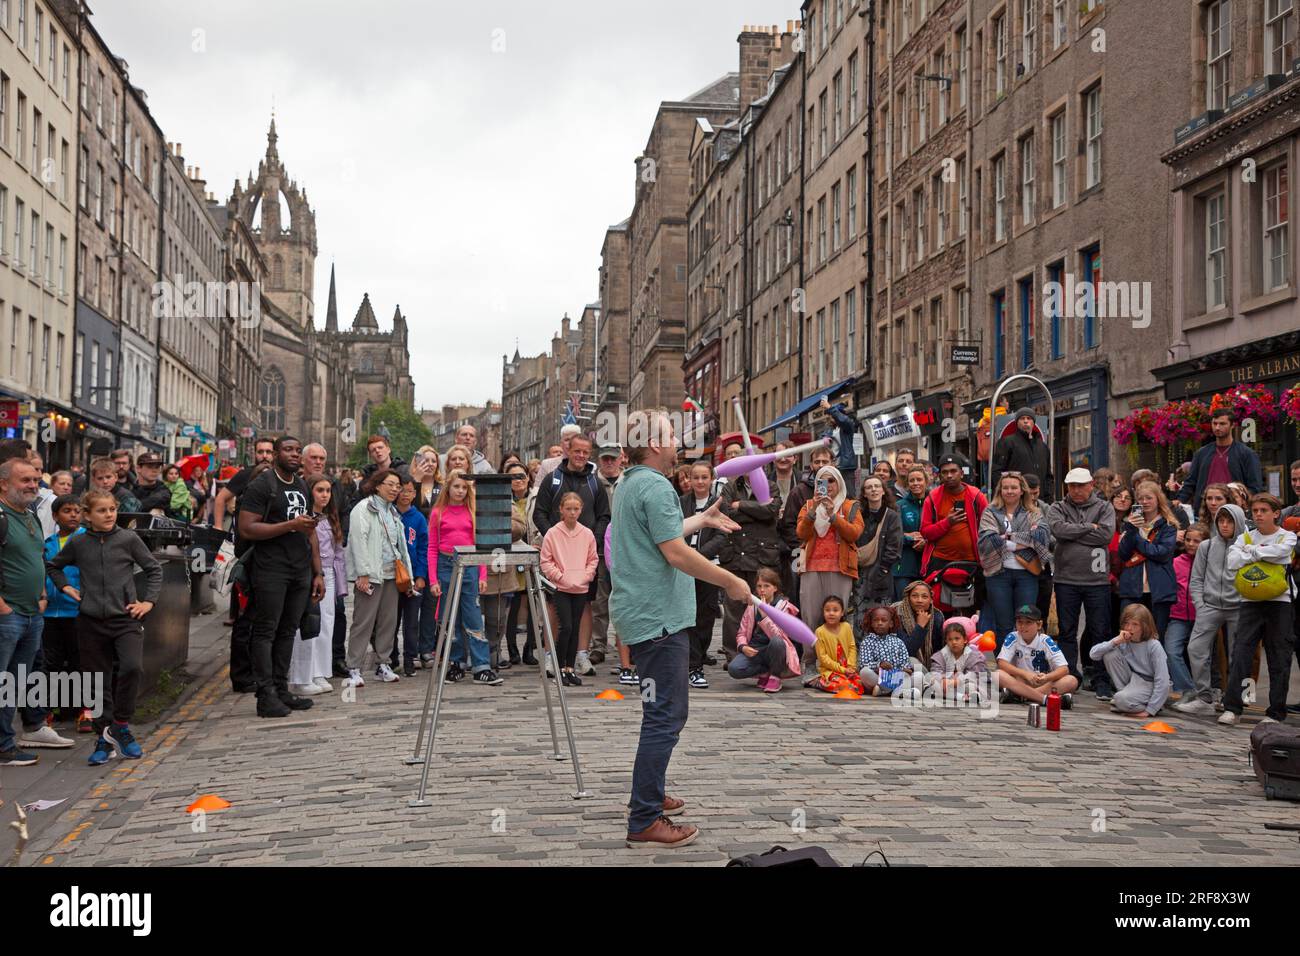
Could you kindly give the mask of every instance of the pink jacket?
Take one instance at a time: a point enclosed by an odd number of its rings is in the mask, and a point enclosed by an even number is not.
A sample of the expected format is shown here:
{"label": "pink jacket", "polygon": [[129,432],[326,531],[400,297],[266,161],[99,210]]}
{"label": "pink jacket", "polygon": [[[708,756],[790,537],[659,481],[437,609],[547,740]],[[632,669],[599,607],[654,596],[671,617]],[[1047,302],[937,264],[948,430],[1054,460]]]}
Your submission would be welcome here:
{"label": "pink jacket", "polygon": [[[775,625],[771,618],[765,616],[759,625],[770,638],[784,640],[786,647],[786,660],[787,670],[792,676],[801,673],[800,654],[791,639]],[[738,648],[748,645],[753,632],[756,609],[751,603],[746,609],[739,624],[736,639]],[[782,600],[777,603],[777,608],[794,615],[799,615],[799,609],[789,601]]]}
{"label": "pink jacket", "polygon": [[[454,555],[456,546],[473,546],[475,542],[473,517],[466,505],[448,505],[444,510],[432,509],[429,516],[428,541],[428,564],[430,579],[436,581],[438,577],[437,569],[439,554]],[[483,587],[487,578],[487,566],[479,567],[479,586]]]}
{"label": "pink jacket", "polygon": [[595,577],[598,565],[598,555],[594,533],[579,522],[571,531],[560,521],[549,529],[543,539],[540,556],[540,564],[543,574],[563,592],[573,594],[586,593]]}
{"label": "pink jacket", "polygon": [[1177,596],[1170,612],[1170,619],[1188,621],[1194,621],[1196,616],[1195,607],[1189,592],[1189,580],[1194,556],[1185,553],[1181,553],[1174,558],[1172,563],[1177,586]]}

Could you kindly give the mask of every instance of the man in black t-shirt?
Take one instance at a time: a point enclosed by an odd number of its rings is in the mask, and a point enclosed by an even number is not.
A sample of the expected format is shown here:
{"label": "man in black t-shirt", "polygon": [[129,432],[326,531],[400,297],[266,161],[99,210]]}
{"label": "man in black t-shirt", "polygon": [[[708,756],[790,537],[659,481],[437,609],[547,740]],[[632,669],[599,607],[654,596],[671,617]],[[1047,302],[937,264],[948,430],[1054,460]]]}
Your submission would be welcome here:
{"label": "man in black t-shirt", "polygon": [[[230,598],[231,626],[230,677],[233,690],[237,693],[250,693],[254,691],[251,655],[252,623],[251,596],[248,605],[241,613],[239,596],[232,591]],[[228,511],[233,515],[237,512],[238,500],[254,477],[254,471],[264,464],[269,466],[274,458],[273,439],[265,438],[256,440],[254,447],[255,464],[243,468],[233,476],[217,494],[213,520],[217,527],[226,528],[225,517]],[[236,527],[235,540],[237,554],[243,554]],[[232,520],[232,525],[237,525],[237,521]]]}
{"label": "man in black t-shirt", "polygon": [[324,596],[324,583],[308,488],[300,476],[302,447],[296,438],[284,436],[275,441],[273,466],[248,485],[241,498],[237,526],[240,540],[252,543],[254,549],[249,574],[253,602],[252,669],[259,717],[285,717],[293,710],[304,710],[312,706],[312,700],[290,694],[287,681],[295,636],[310,601],[318,601]]}

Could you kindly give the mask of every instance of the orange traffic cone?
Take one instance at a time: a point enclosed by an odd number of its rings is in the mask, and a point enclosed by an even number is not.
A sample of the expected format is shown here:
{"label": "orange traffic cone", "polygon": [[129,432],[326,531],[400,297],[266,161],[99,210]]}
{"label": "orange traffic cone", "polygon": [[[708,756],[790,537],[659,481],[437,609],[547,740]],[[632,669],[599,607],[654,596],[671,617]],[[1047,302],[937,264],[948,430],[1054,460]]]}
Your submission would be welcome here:
{"label": "orange traffic cone", "polygon": [[852,687],[846,686],[834,694],[832,698],[839,699],[844,699],[853,700],[860,699],[862,695],[855,691]]}
{"label": "orange traffic cone", "polygon": [[596,699],[603,700],[624,700],[624,695],[616,689],[610,688],[595,695]]}
{"label": "orange traffic cone", "polygon": [[1165,734],[1172,734],[1176,733],[1176,729],[1165,722],[1157,720],[1144,725],[1143,729],[1150,732]]}
{"label": "orange traffic cone", "polygon": [[233,804],[214,794],[207,794],[201,796],[187,808],[186,813],[193,813],[197,810],[208,812],[229,808]]}

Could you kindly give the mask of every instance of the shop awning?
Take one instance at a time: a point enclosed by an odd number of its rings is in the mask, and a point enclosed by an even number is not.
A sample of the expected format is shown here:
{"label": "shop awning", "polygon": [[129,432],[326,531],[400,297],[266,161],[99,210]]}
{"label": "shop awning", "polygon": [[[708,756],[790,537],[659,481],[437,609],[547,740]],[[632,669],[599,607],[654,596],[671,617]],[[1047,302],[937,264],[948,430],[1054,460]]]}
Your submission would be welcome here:
{"label": "shop awning", "polygon": [[820,390],[805,398],[783,414],[759,430],[760,433],[768,432],[797,419],[817,406],[822,399],[843,390],[855,381],[858,376],[851,376],[827,388]]}

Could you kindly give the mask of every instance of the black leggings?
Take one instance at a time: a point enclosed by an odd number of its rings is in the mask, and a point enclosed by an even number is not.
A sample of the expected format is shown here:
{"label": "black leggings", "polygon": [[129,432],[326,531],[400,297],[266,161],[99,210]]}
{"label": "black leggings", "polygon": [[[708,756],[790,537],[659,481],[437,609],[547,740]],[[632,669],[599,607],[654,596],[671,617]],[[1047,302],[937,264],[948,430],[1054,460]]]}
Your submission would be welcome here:
{"label": "black leggings", "polygon": [[550,599],[555,607],[559,623],[559,632],[556,636],[556,651],[561,669],[574,669],[579,640],[579,626],[588,601],[588,592],[574,594],[557,591]]}

